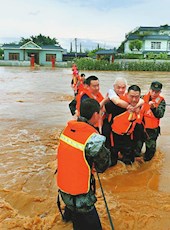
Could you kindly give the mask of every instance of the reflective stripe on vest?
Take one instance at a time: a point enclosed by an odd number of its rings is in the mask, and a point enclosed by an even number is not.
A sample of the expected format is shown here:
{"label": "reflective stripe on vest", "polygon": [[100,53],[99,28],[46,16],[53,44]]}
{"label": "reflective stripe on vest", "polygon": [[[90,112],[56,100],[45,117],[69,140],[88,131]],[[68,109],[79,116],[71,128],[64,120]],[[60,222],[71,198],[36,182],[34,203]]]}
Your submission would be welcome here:
{"label": "reflective stripe on vest", "polygon": [[63,134],[60,135],[60,140],[64,141],[64,142],[73,147],[82,151],[84,151],[85,147],[85,145],[78,142],[68,137]]}
{"label": "reflective stripe on vest", "polygon": [[91,168],[86,159],[85,152],[86,147],[87,143],[91,137],[98,132],[93,127],[86,123],[82,122],[74,121],[70,121],[60,136],[60,142],[58,148],[57,158],[58,160],[57,183],[59,189],[67,194],[76,195],[89,193],[88,192],[90,188],[91,172]]}

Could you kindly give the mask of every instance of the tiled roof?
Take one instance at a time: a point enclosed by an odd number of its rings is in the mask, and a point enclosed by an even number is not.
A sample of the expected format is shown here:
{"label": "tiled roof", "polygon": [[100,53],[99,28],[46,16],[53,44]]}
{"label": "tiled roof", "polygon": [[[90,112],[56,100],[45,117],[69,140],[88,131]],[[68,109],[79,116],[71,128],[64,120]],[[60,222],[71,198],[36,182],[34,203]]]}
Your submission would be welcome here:
{"label": "tiled roof", "polygon": [[[43,49],[52,50],[64,49],[60,46],[58,45],[43,45],[45,46],[39,46]],[[12,49],[21,49],[19,48],[23,45],[15,44],[3,44],[2,47],[3,48],[9,49],[7,48]]]}
{"label": "tiled roof", "polygon": [[19,49],[21,45],[17,44],[4,44],[3,43],[2,48],[14,48],[14,49],[18,48]]}
{"label": "tiled roof", "polygon": [[147,35],[149,36],[144,36],[144,38],[142,39],[146,40],[150,39],[155,40],[170,40],[170,36],[168,35]]}
{"label": "tiled roof", "polygon": [[164,25],[166,26],[160,26],[156,27],[146,26],[147,27],[143,26],[138,28],[139,31],[155,31],[166,30],[170,30],[170,26],[166,25],[168,26]]}
{"label": "tiled roof", "polygon": [[133,34],[129,34],[128,39],[128,40],[141,39],[142,39],[139,35]]}
{"label": "tiled roof", "polygon": [[146,40],[150,39],[155,40],[170,40],[170,36],[166,34],[162,34],[150,35],[143,36],[143,37],[139,35],[134,34],[130,34],[126,40],[126,41],[129,40],[133,40],[137,39],[142,40]]}
{"label": "tiled roof", "polygon": [[61,46],[57,45],[44,45],[40,47],[43,49],[63,49]]}
{"label": "tiled roof", "polygon": [[139,27],[138,30],[141,31],[159,31],[160,29],[160,27]]}
{"label": "tiled roof", "polygon": [[101,55],[106,55],[109,54],[107,55],[111,54],[115,54],[116,52],[116,50],[115,49],[111,49],[109,50],[100,50],[96,52],[96,54]]}

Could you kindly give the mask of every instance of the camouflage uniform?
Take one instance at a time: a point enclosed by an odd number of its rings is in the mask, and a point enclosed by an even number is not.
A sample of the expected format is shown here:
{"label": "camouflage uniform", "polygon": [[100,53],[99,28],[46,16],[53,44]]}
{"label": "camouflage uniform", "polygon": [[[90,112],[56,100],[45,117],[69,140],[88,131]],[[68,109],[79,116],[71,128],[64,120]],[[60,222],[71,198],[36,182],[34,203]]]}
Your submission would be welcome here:
{"label": "camouflage uniform", "polygon": [[[146,150],[144,154],[144,160],[147,161],[151,160],[154,155],[156,151],[156,142],[158,137],[160,133],[160,126],[159,126],[156,128],[147,128],[145,129],[142,124],[138,124],[140,125],[136,127],[136,140],[135,145],[136,143],[135,152],[136,156],[140,156],[141,154],[141,150],[144,142],[146,146]],[[157,99],[158,97],[159,99],[159,92],[160,92],[162,88],[162,84],[160,82],[154,81],[153,83],[152,81],[150,88],[151,92],[148,94],[143,97],[146,99],[144,99],[146,103],[148,103]],[[155,118],[159,119],[163,117],[165,112],[166,104],[166,103],[163,97],[161,101],[158,105],[159,106],[153,107],[151,106],[150,108]],[[155,93],[158,92],[158,94],[157,98],[152,100],[151,95],[155,90]],[[143,121],[145,127],[145,116],[144,114]]]}
{"label": "camouflage uniform", "polygon": [[[77,215],[83,215],[83,212],[87,214],[83,216],[87,218],[87,222],[93,220],[91,219],[95,216],[93,215],[98,215],[97,213],[94,205],[97,200],[97,199],[95,195],[95,180],[93,175],[92,174],[91,180],[91,184],[90,189],[88,193],[84,194],[75,195],[75,196],[65,193],[60,190],[59,191],[60,196],[61,194],[62,199],[66,205],[65,210],[64,217],[65,221],[69,221],[71,219],[76,218]],[[111,160],[110,151],[106,148],[104,144],[106,139],[105,137],[97,133],[93,135],[92,135],[87,142],[85,149],[85,156],[88,163],[91,169],[92,169],[93,164],[95,164],[95,168],[97,172],[104,172],[111,164]],[[83,118],[80,117],[79,120],[80,121],[84,122]],[[98,229],[101,229],[101,226],[98,226]],[[83,224],[79,223],[77,224],[81,225]],[[74,225],[74,220],[73,222],[73,227]],[[84,229],[83,227],[80,229]]]}
{"label": "camouflage uniform", "polygon": [[[144,160],[147,161],[151,160],[154,155],[156,151],[156,142],[158,137],[160,133],[160,125],[159,127],[152,129],[146,129],[145,138],[146,150],[144,156]],[[156,118],[161,118],[163,117],[165,112],[166,104],[165,100],[162,100],[157,108],[155,108],[151,109],[153,113]]]}

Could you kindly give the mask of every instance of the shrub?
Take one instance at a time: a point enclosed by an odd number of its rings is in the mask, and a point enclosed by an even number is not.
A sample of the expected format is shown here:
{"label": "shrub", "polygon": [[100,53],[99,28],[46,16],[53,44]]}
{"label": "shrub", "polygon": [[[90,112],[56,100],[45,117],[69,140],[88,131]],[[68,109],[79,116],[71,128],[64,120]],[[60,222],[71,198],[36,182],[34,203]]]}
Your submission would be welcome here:
{"label": "shrub", "polygon": [[154,61],[139,61],[141,60],[133,61],[116,61],[113,63],[109,63],[108,61],[102,60],[95,60],[91,58],[82,58],[80,59],[76,59],[75,62],[79,70],[103,70],[108,71],[106,70],[117,71],[170,71],[170,62],[163,62],[152,60]]}

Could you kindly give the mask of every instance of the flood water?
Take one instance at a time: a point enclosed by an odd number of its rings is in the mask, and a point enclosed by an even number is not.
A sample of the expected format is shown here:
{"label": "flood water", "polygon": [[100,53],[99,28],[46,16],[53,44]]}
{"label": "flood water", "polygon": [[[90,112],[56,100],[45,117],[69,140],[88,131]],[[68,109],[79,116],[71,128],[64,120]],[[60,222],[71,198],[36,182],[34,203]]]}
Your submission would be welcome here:
{"label": "flood water", "polygon": [[[62,222],[56,203],[57,190],[54,173],[56,169],[56,152],[59,134],[71,116],[67,104],[71,101],[73,94],[70,84],[72,76],[71,69],[63,69],[37,68],[33,69],[22,67],[0,67],[0,169],[0,229],[3,230],[13,229],[18,230],[45,230],[49,229],[56,230],[71,230],[73,226],[69,223],[66,224]],[[112,218],[115,230],[170,230],[170,156],[169,152],[170,148],[170,107],[167,105],[165,116],[161,120],[161,135],[158,139],[158,143],[156,155],[150,162],[142,164],[136,162],[132,167],[120,163],[116,166],[110,168],[100,176],[108,205]],[[156,80],[163,82],[163,94],[166,99],[166,102],[170,105],[170,73],[158,72],[103,72],[85,71],[86,77],[92,74],[99,77],[101,88],[101,92],[105,95],[107,91],[112,85],[115,78],[119,76],[126,78],[129,84],[138,84],[142,90],[142,94],[147,92],[151,81]],[[97,196],[98,200],[96,205],[102,224],[104,230],[110,230],[110,225],[100,188],[97,181]]]}

